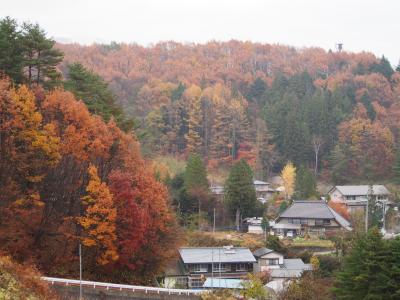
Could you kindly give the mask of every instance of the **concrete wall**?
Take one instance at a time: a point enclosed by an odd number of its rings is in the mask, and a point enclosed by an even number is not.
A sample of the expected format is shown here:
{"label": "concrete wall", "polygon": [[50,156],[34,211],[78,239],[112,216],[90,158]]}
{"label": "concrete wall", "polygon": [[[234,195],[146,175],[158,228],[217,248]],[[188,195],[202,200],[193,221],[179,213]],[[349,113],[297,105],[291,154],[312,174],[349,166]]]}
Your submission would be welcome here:
{"label": "concrete wall", "polygon": [[[201,299],[200,296],[190,295],[183,295],[171,294],[173,295],[163,294],[149,293],[147,294],[143,291],[134,291],[136,292],[113,290],[108,290],[101,288],[91,288],[83,287],[83,296],[84,300],[126,300],[130,299],[135,300],[160,299],[167,300],[171,300],[175,299],[180,300],[196,300]],[[79,300],[79,286],[52,285],[54,286],[50,286],[53,288],[59,296],[61,300]]]}

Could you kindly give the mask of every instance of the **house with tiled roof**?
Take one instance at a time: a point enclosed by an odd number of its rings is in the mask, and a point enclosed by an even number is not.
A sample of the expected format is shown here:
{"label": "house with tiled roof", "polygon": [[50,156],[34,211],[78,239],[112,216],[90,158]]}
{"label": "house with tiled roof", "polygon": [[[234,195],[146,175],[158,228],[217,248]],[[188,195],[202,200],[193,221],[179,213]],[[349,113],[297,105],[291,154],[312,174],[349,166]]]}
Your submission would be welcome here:
{"label": "house with tiled roof", "polygon": [[292,237],[305,234],[306,233],[312,233],[322,235],[327,231],[342,230],[352,230],[351,225],[348,221],[327,204],[327,202],[323,200],[295,200],[289,207],[278,216],[272,229],[273,234]]}

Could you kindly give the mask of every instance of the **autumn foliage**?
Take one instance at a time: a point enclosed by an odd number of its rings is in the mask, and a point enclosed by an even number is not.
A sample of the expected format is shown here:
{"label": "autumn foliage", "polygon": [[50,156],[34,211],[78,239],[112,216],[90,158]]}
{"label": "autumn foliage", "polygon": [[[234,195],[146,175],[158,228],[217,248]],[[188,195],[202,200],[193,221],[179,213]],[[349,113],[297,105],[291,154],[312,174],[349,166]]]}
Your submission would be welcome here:
{"label": "autumn foliage", "polygon": [[76,61],[97,73],[105,79],[118,97],[118,101],[128,115],[136,119],[141,126],[139,130],[143,135],[142,144],[145,154],[150,156],[161,155],[187,156],[191,151],[200,154],[211,170],[226,167],[243,158],[256,170],[256,176],[265,179],[273,172],[277,172],[288,161],[314,169],[315,173],[325,173],[336,183],[347,183],[355,178],[360,179],[390,177],[394,154],[400,135],[400,74],[394,71],[387,60],[366,52],[326,51],[320,48],[296,48],[288,46],[232,41],[225,42],[214,41],[203,44],[184,44],[173,42],[162,42],[146,48],[136,44],[98,44],[83,46],[75,44],[57,45],[66,55],[60,67],[64,74],[68,74],[68,65]]}
{"label": "autumn foliage", "polygon": [[0,256],[0,299],[15,299],[20,300],[24,299],[37,300],[53,300],[58,299],[57,295],[51,290],[47,283],[40,279],[41,275],[36,269],[31,266],[26,264],[22,265],[15,262],[8,256]]}
{"label": "autumn foliage", "polygon": [[330,201],[329,200],[328,205],[343,217],[347,220],[349,221],[350,219],[350,214],[348,208],[344,203],[332,201]]}
{"label": "autumn foliage", "polygon": [[45,92],[40,88],[31,90],[24,86],[12,87],[8,79],[1,79],[0,87],[0,250],[10,254],[18,261],[31,261],[47,275],[62,276],[76,276],[78,272],[78,243],[82,242],[85,278],[106,280],[116,273],[126,282],[144,282],[160,271],[175,249],[178,237],[175,219],[169,208],[166,189],[155,179],[141,157],[138,143],[132,135],[122,132],[111,119],[107,124],[99,117],[90,114],[84,104],[76,100],[72,94],[61,89]]}

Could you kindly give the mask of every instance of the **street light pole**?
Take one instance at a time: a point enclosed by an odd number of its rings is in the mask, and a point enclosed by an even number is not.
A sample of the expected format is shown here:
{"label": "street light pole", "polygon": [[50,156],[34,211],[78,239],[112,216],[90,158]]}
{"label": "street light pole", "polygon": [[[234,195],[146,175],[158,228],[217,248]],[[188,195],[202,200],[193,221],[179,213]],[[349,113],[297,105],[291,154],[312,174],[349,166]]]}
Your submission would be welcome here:
{"label": "street light pole", "polygon": [[81,242],[79,242],[79,265],[80,279],[79,296],[79,300],[80,300],[84,299],[82,297],[82,257]]}

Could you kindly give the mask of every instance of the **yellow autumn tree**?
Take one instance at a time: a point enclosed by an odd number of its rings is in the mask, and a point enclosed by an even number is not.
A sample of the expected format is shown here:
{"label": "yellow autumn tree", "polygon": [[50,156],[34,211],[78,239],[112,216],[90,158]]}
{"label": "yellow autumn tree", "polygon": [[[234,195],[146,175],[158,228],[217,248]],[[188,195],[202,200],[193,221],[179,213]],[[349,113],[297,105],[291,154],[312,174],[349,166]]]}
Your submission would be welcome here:
{"label": "yellow autumn tree", "polygon": [[296,177],[296,168],[293,164],[293,163],[289,161],[282,170],[281,175],[282,180],[285,191],[285,199],[288,199],[293,195]]}
{"label": "yellow autumn tree", "polygon": [[118,253],[115,245],[116,237],[116,209],[114,205],[112,195],[105,183],[101,181],[97,173],[97,169],[94,165],[90,164],[88,171],[90,179],[86,189],[87,195],[82,198],[83,203],[86,207],[84,216],[78,218],[78,223],[82,226],[83,232],[81,239],[83,244],[88,247],[92,247],[95,249],[97,262],[102,265],[107,264],[118,259]]}
{"label": "yellow autumn tree", "polygon": [[184,96],[188,103],[188,132],[185,137],[187,144],[187,149],[189,153],[199,153],[202,143],[200,134],[201,126],[201,115],[202,117],[201,108],[201,90],[197,85],[192,85],[185,91]]}
{"label": "yellow autumn tree", "polygon": [[56,165],[60,159],[59,146],[59,139],[55,133],[55,129],[53,124],[43,124],[43,118],[41,114],[37,109],[33,92],[29,90],[26,86],[22,86],[17,89],[12,89],[10,93],[12,104],[11,118],[9,132],[15,148],[12,153],[15,153],[14,161],[19,172],[30,182],[38,182],[42,180],[48,169]]}

